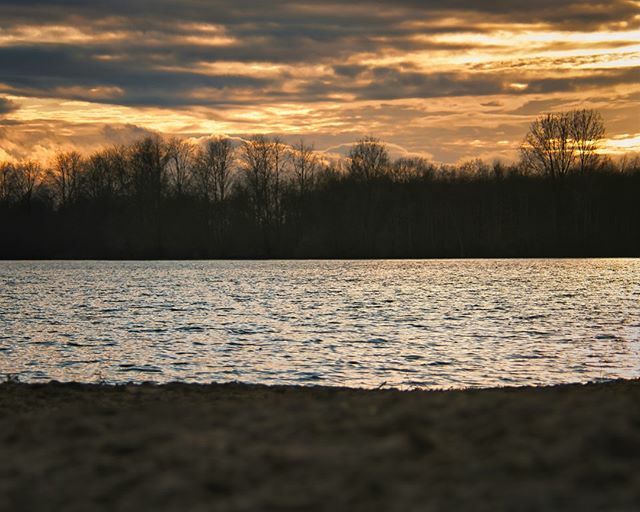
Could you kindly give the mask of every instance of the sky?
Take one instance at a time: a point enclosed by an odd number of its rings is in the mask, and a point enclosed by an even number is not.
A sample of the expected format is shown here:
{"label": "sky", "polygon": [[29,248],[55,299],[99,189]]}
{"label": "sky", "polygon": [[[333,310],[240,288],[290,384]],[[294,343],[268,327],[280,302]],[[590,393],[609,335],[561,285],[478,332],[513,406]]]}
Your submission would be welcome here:
{"label": "sky", "polygon": [[607,126],[606,152],[616,155],[640,149],[640,0],[538,0],[529,3],[506,0],[411,0],[344,2],[321,0],[112,0],[105,2],[70,0],[0,0],[0,159],[32,158],[46,162],[57,150],[77,149],[86,152],[114,144],[127,143],[153,132],[198,140],[214,135],[247,136],[257,133],[276,135],[291,143],[302,138],[324,152],[344,154],[356,139],[370,135],[388,142],[393,156],[421,156],[451,164],[473,158],[513,160],[531,121],[542,113],[579,108],[598,108]]}

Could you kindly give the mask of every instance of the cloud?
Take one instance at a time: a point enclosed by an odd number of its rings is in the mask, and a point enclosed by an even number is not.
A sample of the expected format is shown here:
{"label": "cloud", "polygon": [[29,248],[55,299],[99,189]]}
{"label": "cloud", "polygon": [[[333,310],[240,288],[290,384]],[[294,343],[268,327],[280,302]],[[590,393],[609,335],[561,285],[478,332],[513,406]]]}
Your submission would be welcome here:
{"label": "cloud", "polygon": [[531,22],[541,22],[573,27],[578,26],[600,27],[604,24],[621,20],[633,20],[638,8],[636,2],[625,0],[596,1],[586,0],[540,0],[534,3],[518,3],[507,0],[490,0],[479,2],[472,0],[400,0],[392,2],[385,0],[371,0],[352,5],[314,0],[274,0],[267,2],[260,0],[246,0],[240,3],[227,0],[214,0],[206,2],[199,0],[112,0],[108,2],[86,2],[78,0],[14,0],[1,3],[0,10],[2,17],[13,22],[43,19],[59,22],[72,16],[91,18],[151,18],[150,23],[159,20],[169,21],[186,20],[197,22],[207,22],[215,20],[225,24],[237,26],[262,22],[269,26],[279,23],[290,25],[312,24],[317,18],[325,22],[333,20],[349,20],[353,26],[362,19],[365,23],[372,19],[384,18],[389,22],[407,19],[408,14],[415,14],[417,20],[465,14],[496,18],[502,21]]}
{"label": "cloud", "polygon": [[34,159],[48,164],[56,151],[77,150],[85,154],[101,148],[105,148],[115,145],[128,144],[143,137],[156,133],[145,128],[131,125],[77,124],[62,121],[49,120],[25,123],[0,121],[0,160],[13,160]]}
{"label": "cloud", "polygon": [[509,112],[510,114],[526,116],[536,115],[542,112],[546,112],[551,111],[566,104],[566,100],[558,99],[546,99],[542,100],[536,100],[528,101],[517,108]]}
{"label": "cloud", "polygon": [[[387,150],[389,157],[393,160],[400,158],[423,158],[429,160],[433,159],[433,155],[430,153],[425,151],[419,152],[410,150],[399,144],[382,140],[380,142],[384,145]],[[323,150],[321,153],[330,158],[340,158],[347,157],[352,149],[358,142],[353,140],[352,142],[344,143],[329,147]]]}
{"label": "cloud", "polygon": [[[43,134],[47,147],[72,140],[86,148],[100,137],[120,137],[104,127],[114,125],[125,140],[133,130],[124,126],[201,137],[222,131],[238,134],[262,131],[295,138],[301,134],[330,145],[346,144],[369,132],[413,152],[433,154],[436,158],[455,160],[473,151],[503,155],[515,145],[532,117],[547,109],[584,104],[588,98],[606,98],[593,104],[611,113],[610,123],[617,130],[632,124],[629,95],[640,91],[640,19],[636,0],[542,0],[526,3],[503,0],[370,0],[349,4],[316,0],[243,0],[113,0],[104,3],[73,0],[17,0],[0,2],[0,95],[12,97],[11,104],[0,98],[0,116],[9,113],[21,123],[11,129]],[[65,137],[54,136],[47,127],[65,122]],[[503,125],[504,133],[490,132]]]}
{"label": "cloud", "polygon": [[16,104],[8,99],[1,97],[0,98],[0,116],[1,116],[5,115],[14,111],[18,108]]}
{"label": "cloud", "polygon": [[[202,2],[198,0],[117,0],[107,3],[55,0],[48,2],[30,0],[0,4],[0,16],[5,26],[0,35],[0,83],[15,95],[46,96],[138,106],[179,106],[235,104],[250,96],[260,101],[324,101],[337,92],[352,93],[358,98],[383,99],[474,94],[519,93],[506,82],[515,69],[494,69],[510,52],[521,53],[521,48],[508,45],[518,31],[561,30],[574,23],[582,32],[605,26],[612,20],[629,28],[636,21],[637,5],[625,0],[614,0],[605,4],[573,0],[536,2],[535,6],[497,0],[486,2],[430,0],[393,2],[372,1],[349,5],[334,5],[316,0],[262,2],[257,0],[243,2],[241,7],[229,1]],[[492,75],[479,73],[465,56],[480,49]],[[541,90],[569,86],[567,81],[536,77],[533,86]],[[535,51],[543,54],[549,47],[557,50],[563,42],[556,33],[552,42],[537,41]],[[305,76],[298,71],[313,62],[318,65],[314,76]],[[634,32],[627,41],[615,41],[624,48],[634,45]],[[281,67],[268,74],[258,63]],[[455,69],[443,69],[443,62],[461,64]],[[504,30],[517,31],[506,38]],[[531,56],[522,55],[525,65]],[[493,48],[498,42],[507,48]]]}
{"label": "cloud", "polygon": [[533,80],[527,84],[527,88],[528,92],[539,93],[562,92],[571,92],[594,88],[595,87],[610,87],[619,85],[630,84],[634,85],[640,83],[640,67],[621,70],[614,70],[606,72],[597,72],[581,76],[571,76],[559,78],[542,78]]}
{"label": "cloud", "polygon": [[[0,48],[0,69],[12,70],[4,76],[0,71],[0,79],[13,93],[37,96],[51,95],[66,99],[75,99],[125,105],[158,106],[193,104],[202,103],[189,97],[193,91],[206,88],[217,90],[266,87],[268,80],[232,75],[208,76],[203,74],[174,71],[164,71],[142,61],[102,61],[94,58],[84,48],[70,47],[48,47],[13,46]],[[105,94],[96,98],[96,91],[105,90]],[[214,99],[205,102],[210,104],[215,103]]]}

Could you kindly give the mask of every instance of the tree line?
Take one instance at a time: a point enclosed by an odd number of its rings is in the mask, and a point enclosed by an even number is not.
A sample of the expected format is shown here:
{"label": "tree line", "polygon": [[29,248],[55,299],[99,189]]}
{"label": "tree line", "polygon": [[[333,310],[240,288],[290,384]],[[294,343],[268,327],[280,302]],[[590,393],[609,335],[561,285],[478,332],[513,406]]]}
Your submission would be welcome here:
{"label": "tree line", "polygon": [[198,145],[179,138],[146,137],[132,144],[100,150],[86,157],[75,151],[59,152],[48,167],[29,161],[0,164],[0,258],[331,258],[622,256],[640,256],[640,160],[636,158],[613,162],[598,151],[606,130],[597,111],[582,110],[543,115],[533,122],[521,148],[521,161],[508,165],[474,160],[457,166],[439,165],[421,158],[391,159],[385,144],[370,136],[354,144],[346,158],[330,160],[303,141],[289,146],[279,139],[260,135],[239,142],[220,136]]}

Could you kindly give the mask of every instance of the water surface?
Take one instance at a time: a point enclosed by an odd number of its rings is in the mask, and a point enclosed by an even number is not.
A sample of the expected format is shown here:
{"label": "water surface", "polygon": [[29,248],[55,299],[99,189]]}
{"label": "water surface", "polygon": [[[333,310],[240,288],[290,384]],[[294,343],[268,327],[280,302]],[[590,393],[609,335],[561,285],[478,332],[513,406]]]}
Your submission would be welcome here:
{"label": "water surface", "polygon": [[547,384],[640,376],[640,260],[541,260],[164,262],[0,262],[0,373],[17,375],[23,381],[71,380],[90,382],[169,381],[212,382],[236,381],[272,384],[313,384],[367,387],[388,386],[436,388]]}

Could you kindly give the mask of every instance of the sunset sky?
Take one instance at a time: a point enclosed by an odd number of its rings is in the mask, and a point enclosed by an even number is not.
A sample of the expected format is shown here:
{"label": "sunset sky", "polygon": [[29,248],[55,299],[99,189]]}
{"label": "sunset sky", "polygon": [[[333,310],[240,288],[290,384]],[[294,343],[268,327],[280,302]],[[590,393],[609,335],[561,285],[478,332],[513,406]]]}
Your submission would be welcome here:
{"label": "sunset sky", "polygon": [[617,154],[640,150],[640,0],[581,1],[539,0],[532,2],[457,0],[405,0],[340,3],[316,0],[277,1],[241,0],[113,0],[102,2],[71,0],[20,0],[0,2],[0,159],[30,157],[46,161],[57,148],[87,151],[111,144],[131,141],[151,131],[200,139],[217,133],[243,137],[254,132],[279,135],[289,142],[303,137],[318,149],[343,154],[350,143],[367,134],[388,141],[394,155],[417,154],[442,162],[455,162],[473,157],[513,159],[530,121],[542,112],[586,107],[601,110],[607,127],[606,151]]}

